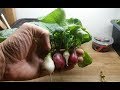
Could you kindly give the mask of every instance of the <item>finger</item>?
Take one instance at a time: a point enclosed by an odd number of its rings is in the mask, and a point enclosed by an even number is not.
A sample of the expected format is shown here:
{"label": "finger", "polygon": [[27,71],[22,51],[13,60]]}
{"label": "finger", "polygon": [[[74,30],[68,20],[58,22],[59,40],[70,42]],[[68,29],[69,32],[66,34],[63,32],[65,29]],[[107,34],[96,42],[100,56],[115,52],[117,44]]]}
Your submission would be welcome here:
{"label": "finger", "polygon": [[42,36],[41,39],[42,37],[43,44],[42,42],[43,48],[47,51],[49,51],[51,48],[50,41],[49,32],[45,32]]}
{"label": "finger", "polygon": [[77,51],[76,52],[79,58],[80,55],[81,56],[83,56],[84,52],[84,50],[79,48],[75,50]]}
{"label": "finger", "polygon": [[41,43],[39,44],[42,45],[42,48],[47,51],[49,51],[51,49],[49,37],[49,31],[43,28],[33,24],[27,23],[25,23],[21,26],[27,27],[27,30],[30,32],[32,32],[34,38],[37,38],[37,41]]}
{"label": "finger", "polygon": [[83,62],[83,57],[81,56],[78,57],[78,62]]}

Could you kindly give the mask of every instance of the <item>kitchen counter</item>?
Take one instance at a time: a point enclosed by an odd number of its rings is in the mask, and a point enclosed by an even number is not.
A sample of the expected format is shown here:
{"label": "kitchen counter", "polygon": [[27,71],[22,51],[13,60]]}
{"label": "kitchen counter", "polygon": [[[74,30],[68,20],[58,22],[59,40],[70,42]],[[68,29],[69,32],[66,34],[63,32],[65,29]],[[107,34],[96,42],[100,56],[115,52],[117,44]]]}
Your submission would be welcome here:
{"label": "kitchen counter", "polygon": [[[95,51],[92,48],[92,44],[93,43],[89,42],[84,44],[80,47],[83,48],[85,48],[83,49],[89,53],[89,54],[93,59],[93,60],[92,64],[86,67],[82,68],[78,67],[78,65],[76,65],[74,69],[67,71],[58,73],[54,73],[52,76],[52,82],[101,82],[100,73],[102,71],[105,77],[105,82],[120,82],[120,56],[111,48],[112,49],[108,52],[103,53]],[[50,75],[39,78],[31,80],[25,81],[27,82],[31,81],[32,82],[50,82],[50,76],[48,76]]]}

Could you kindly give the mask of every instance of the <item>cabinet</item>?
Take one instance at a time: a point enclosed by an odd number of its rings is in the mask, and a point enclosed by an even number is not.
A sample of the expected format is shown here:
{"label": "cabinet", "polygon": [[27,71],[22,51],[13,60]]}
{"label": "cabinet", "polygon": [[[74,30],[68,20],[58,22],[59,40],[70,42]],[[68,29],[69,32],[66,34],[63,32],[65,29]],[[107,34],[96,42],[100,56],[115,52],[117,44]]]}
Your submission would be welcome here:
{"label": "cabinet", "polygon": [[10,28],[10,27],[16,20],[16,15],[15,8],[0,8],[0,28],[3,29]]}

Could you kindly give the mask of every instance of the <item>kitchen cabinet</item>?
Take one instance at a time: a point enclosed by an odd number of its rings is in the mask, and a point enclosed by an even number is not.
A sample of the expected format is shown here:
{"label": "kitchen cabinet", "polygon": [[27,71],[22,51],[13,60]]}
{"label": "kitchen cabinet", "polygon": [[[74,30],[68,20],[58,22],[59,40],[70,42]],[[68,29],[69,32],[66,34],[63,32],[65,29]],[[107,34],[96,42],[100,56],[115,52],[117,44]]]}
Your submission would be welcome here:
{"label": "kitchen cabinet", "polygon": [[0,20],[0,26],[1,30],[9,28],[10,30],[10,26],[16,21],[16,15],[15,8],[0,8],[0,17],[1,15]]}
{"label": "kitchen cabinet", "polygon": [[16,15],[16,13],[15,8],[4,8],[3,11],[3,13],[6,18],[6,19],[8,22],[10,26],[17,20]]}

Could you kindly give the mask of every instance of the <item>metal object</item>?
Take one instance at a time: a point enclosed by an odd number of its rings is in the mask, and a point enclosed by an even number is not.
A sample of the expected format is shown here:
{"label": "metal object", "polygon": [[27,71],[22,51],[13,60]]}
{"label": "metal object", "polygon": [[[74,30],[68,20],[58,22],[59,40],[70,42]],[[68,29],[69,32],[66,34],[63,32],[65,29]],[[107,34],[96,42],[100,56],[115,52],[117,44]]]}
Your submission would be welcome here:
{"label": "metal object", "polygon": [[3,12],[3,8],[0,8],[0,15],[2,18],[8,29],[12,29],[11,28],[6,19],[2,12]]}
{"label": "metal object", "polygon": [[8,28],[8,29],[12,29],[11,28],[3,14],[1,12],[1,16],[5,23]]}
{"label": "metal object", "polygon": [[105,77],[105,76],[101,70],[100,75],[100,81],[102,82],[106,82]]}

